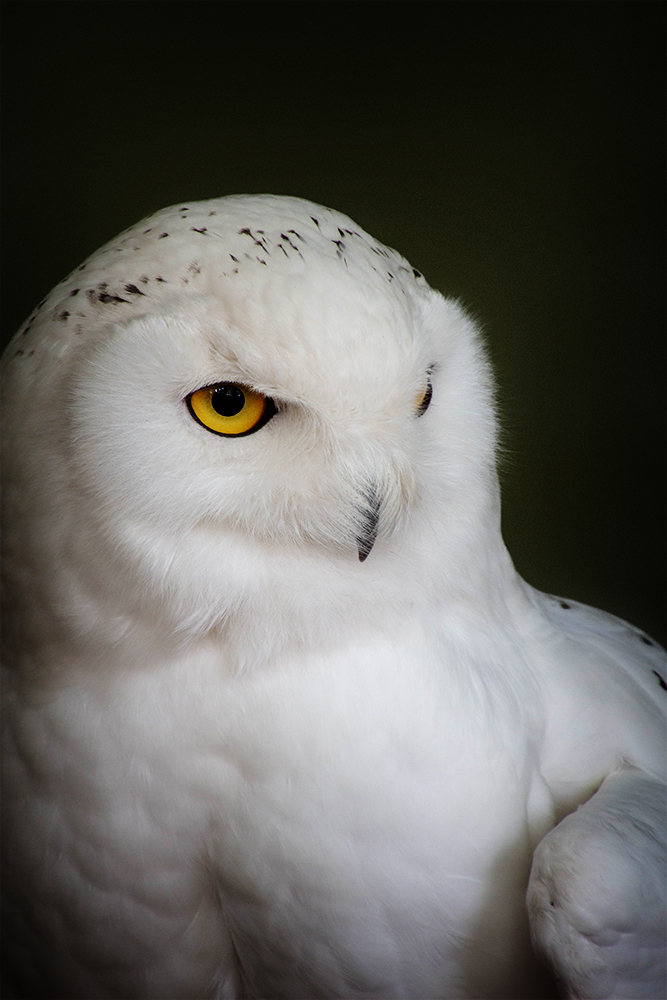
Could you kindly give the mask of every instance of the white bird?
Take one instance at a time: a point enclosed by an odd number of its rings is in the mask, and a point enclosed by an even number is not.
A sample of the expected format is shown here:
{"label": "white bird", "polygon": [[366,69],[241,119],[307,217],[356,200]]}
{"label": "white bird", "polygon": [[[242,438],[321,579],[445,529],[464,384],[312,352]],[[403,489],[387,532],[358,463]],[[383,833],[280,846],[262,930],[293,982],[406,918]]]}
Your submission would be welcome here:
{"label": "white bird", "polygon": [[103,247],[54,290],[19,331],[4,356],[4,944],[13,988],[21,998],[364,998],[422,1000],[552,997],[551,967],[567,998],[651,998],[665,995],[665,655],[650,638],[615,617],[535,591],[517,575],[500,535],[493,383],[477,330],[459,306],[429,288],[421,273],[339,213],[291,197],[237,196],[164,209]]}

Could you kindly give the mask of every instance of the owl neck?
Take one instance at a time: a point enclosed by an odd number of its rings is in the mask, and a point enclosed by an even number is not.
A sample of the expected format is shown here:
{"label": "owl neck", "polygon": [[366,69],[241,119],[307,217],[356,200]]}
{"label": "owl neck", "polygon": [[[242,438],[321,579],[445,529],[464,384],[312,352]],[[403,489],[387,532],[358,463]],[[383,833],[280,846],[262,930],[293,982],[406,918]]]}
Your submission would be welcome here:
{"label": "owl neck", "polygon": [[28,582],[30,574],[9,582],[9,606],[4,620],[17,623],[8,644],[16,651],[10,658],[28,670],[49,673],[52,660],[90,662],[132,665],[181,655],[187,649],[214,641],[231,667],[268,664],[289,649],[342,646],[363,636],[400,634],[409,622],[419,628],[437,626],[455,636],[505,619],[524,598],[521,584],[500,536],[498,491],[489,487],[464,511],[452,502],[435,522],[427,510],[416,509],[388,535],[380,534],[366,561],[360,562],[356,550],[334,551],[308,544],[287,546],[201,527],[166,540],[162,532],[143,527],[102,548],[94,527],[75,523],[52,542],[67,549],[51,555],[58,572],[36,584]]}

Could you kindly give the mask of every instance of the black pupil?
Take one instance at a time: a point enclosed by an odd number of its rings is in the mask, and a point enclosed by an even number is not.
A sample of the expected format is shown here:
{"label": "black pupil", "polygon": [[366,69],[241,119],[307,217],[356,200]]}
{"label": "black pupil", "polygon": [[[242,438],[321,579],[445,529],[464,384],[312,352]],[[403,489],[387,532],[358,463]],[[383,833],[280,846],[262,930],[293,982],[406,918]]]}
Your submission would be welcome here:
{"label": "black pupil", "polygon": [[244,393],[239,387],[234,384],[223,384],[214,390],[211,397],[211,404],[214,410],[220,415],[230,417],[239,413],[243,408],[246,402]]}

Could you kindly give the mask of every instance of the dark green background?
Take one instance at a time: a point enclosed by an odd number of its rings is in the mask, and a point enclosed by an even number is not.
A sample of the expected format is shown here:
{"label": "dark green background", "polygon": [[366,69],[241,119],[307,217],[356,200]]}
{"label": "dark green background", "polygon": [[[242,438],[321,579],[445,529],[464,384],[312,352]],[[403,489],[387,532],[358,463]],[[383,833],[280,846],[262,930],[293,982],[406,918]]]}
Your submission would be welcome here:
{"label": "dark green background", "polygon": [[293,193],[342,210],[381,240],[403,252],[434,286],[463,300],[483,324],[498,378],[506,447],[502,470],[505,537],[520,572],[536,586],[601,606],[664,638],[664,144],[664,5],[658,2],[296,3],[4,2],[4,337],[8,337],[47,290],[105,240],[152,211],[177,201],[244,192]]}

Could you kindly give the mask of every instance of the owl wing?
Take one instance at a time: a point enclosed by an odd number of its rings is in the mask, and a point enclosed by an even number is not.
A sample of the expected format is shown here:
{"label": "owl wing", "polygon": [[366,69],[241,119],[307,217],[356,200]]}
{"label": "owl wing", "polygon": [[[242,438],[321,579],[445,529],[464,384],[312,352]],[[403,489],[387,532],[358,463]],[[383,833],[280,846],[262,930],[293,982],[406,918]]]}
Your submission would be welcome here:
{"label": "owl wing", "polygon": [[569,998],[644,998],[654,1000],[665,997],[666,984],[667,842],[667,788],[664,783],[634,769],[611,774],[585,804],[568,816],[545,836],[535,851],[528,892],[528,908],[534,945],[552,967]]}
{"label": "owl wing", "polygon": [[667,654],[664,648],[640,629],[614,615],[570,599],[546,594],[530,588],[530,597],[558,630],[582,645],[594,656],[615,663],[617,676],[625,673],[631,686],[636,683],[645,684],[659,703],[664,701],[657,689],[667,690]]}
{"label": "owl wing", "polygon": [[534,945],[553,968],[568,998],[612,998],[657,1000],[666,996],[667,832],[667,787],[665,773],[665,692],[667,688],[667,658],[661,646],[640,630],[614,616],[567,599],[531,591],[531,597],[551,624],[547,674],[551,706],[561,698],[559,712],[552,724],[552,745],[558,759],[557,772],[560,779],[574,781],[587,754],[596,763],[591,774],[615,759],[595,793],[557,824],[539,843],[534,854],[527,901]]}

